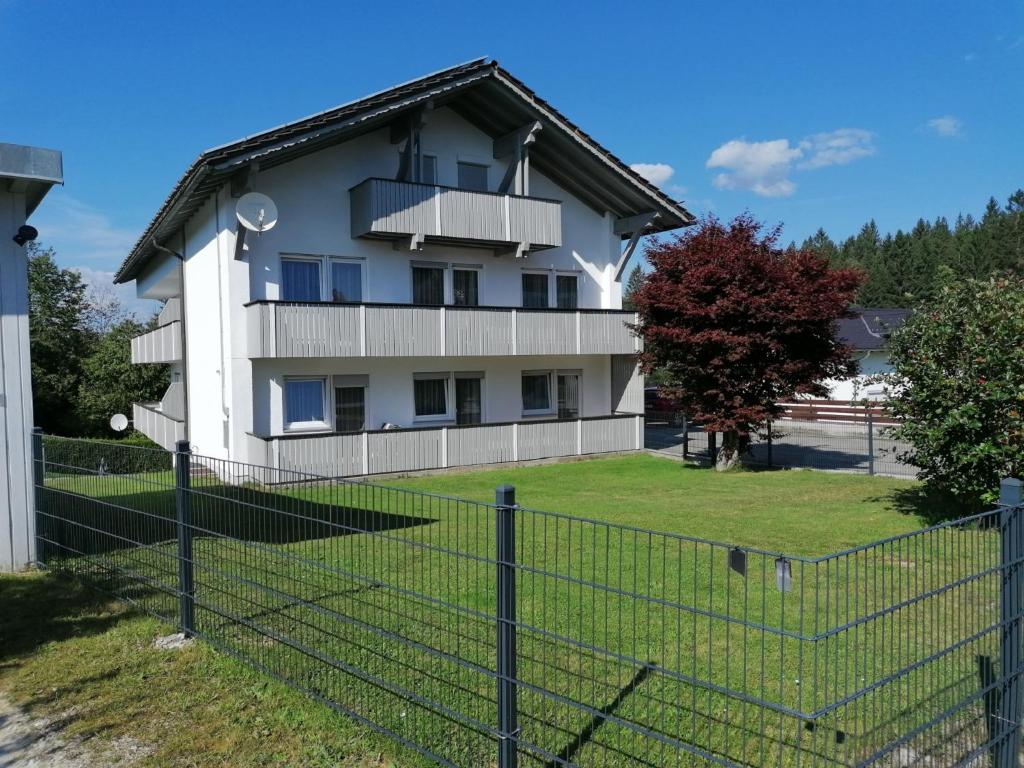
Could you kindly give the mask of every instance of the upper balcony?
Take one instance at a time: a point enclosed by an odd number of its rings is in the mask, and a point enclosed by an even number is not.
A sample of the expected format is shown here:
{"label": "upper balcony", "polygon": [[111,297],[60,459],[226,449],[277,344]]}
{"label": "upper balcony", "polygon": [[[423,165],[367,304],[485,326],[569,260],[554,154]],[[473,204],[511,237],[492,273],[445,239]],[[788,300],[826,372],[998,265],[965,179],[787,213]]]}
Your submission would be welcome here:
{"label": "upper balcony", "polygon": [[639,350],[639,341],[628,325],[638,321],[635,312],[612,310],[586,310],[528,309],[505,307],[421,306],[394,304],[349,304],[260,301],[247,304],[248,357],[258,358],[523,356],[521,355],[634,354]]}
{"label": "upper balcony", "polygon": [[131,354],[133,363],[168,363],[182,360],[183,342],[180,298],[171,298],[166,303],[158,317],[158,327],[131,340]]}
{"label": "upper balcony", "polygon": [[352,236],[391,239],[409,238],[412,245],[428,241],[451,243],[479,247],[533,251],[560,246],[562,242],[561,219],[561,203],[553,200],[496,193],[473,191],[437,185],[376,178],[370,178],[350,190]]}

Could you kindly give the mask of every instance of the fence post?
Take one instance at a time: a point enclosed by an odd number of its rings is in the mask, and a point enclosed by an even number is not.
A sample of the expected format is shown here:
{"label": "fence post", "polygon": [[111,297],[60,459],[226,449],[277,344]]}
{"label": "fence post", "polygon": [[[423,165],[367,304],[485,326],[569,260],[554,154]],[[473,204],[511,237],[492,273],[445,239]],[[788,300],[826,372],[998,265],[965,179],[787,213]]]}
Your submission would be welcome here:
{"label": "fence post", "polygon": [[191,512],[190,471],[191,455],[189,441],[184,440],[176,442],[175,455],[176,499],[176,520],[177,524],[180,615],[181,629],[187,635],[192,635],[194,631],[194,594],[193,531]]}
{"label": "fence post", "polygon": [[689,425],[688,418],[684,410],[682,414],[682,430],[683,434],[682,441],[682,457],[684,460],[688,458],[689,446],[689,434],[688,436]]}
{"label": "fence post", "polygon": [[714,466],[717,460],[717,433],[713,431],[706,433],[711,465]]}
{"label": "fence post", "polygon": [[771,419],[768,419],[767,424],[767,461],[769,469],[773,467],[773,455],[772,432],[772,423]]}
{"label": "fence post", "polygon": [[33,504],[30,511],[34,514],[35,548],[35,561],[46,564],[46,550],[44,541],[47,537],[43,535],[45,530],[44,521],[44,497],[45,469],[43,443],[43,430],[37,426],[32,429],[31,442],[32,463],[33,471]]}
{"label": "fence post", "polygon": [[874,441],[873,421],[873,414],[869,409],[867,412],[867,434],[868,456],[868,471],[869,475],[875,475],[875,470]]}
{"label": "fence post", "polygon": [[498,731],[499,743],[498,768],[515,768],[517,764],[517,745],[515,739],[518,733],[516,644],[515,501],[514,486],[504,485],[496,488],[497,591],[497,671]]}
{"label": "fence post", "polygon": [[1021,479],[1009,478],[1001,481],[1000,488],[1001,580],[1001,654],[1000,677],[1002,682],[1000,701],[1000,731],[1004,734],[997,742],[995,768],[1017,768],[1020,743],[1021,691],[1019,670],[1022,650],[1021,608],[1024,597],[1024,569],[1020,560],[1024,555],[1024,503]]}

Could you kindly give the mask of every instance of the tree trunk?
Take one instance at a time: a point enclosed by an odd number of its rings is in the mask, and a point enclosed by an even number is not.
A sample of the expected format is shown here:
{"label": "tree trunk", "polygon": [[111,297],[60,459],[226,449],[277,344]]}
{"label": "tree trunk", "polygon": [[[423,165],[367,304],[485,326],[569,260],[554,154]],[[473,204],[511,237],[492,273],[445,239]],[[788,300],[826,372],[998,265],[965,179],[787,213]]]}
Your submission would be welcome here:
{"label": "tree trunk", "polygon": [[741,445],[740,436],[738,432],[732,431],[722,432],[722,444],[717,453],[715,465],[716,471],[723,471],[731,469],[739,464]]}

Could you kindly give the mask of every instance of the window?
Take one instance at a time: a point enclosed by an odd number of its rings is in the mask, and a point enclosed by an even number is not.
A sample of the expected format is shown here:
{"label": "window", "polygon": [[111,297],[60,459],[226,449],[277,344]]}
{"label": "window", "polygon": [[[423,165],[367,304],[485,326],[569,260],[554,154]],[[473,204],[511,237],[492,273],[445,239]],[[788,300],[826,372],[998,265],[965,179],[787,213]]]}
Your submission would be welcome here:
{"label": "window", "polygon": [[430,266],[414,265],[412,269],[413,289],[413,305],[444,305],[445,266]]}
{"label": "window", "polygon": [[479,272],[475,269],[453,268],[452,274],[453,286],[453,304],[457,306],[479,306]]}
{"label": "window", "polygon": [[488,166],[480,164],[464,162],[458,162],[458,187],[466,190],[484,192],[488,191]]}
{"label": "window", "polygon": [[359,262],[338,260],[331,260],[330,265],[331,289],[331,302],[360,302],[362,298],[362,266]]}
{"label": "window", "polygon": [[551,413],[551,372],[547,371],[540,372],[522,372],[522,398],[524,415],[531,415]]}
{"label": "window", "polygon": [[457,373],[455,380],[455,415],[457,424],[480,424],[482,420],[482,374],[474,373]]}
{"label": "window", "polygon": [[319,260],[287,258],[281,258],[281,298],[285,301],[321,301],[321,265]]}
{"label": "window", "polygon": [[362,431],[365,427],[365,387],[359,386],[335,387],[335,429],[339,432],[351,432]]}
{"label": "window", "polygon": [[284,421],[286,429],[318,429],[329,428],[325,418],[325,401],[326,381],[322,378],[296,378],[284,380]]}
{"label": "window", "polygon": [[544,273],[522,273],[522,304],[524,308],[548,308],[549,304],[548,289],[548,275]]}
{"label": "window", "polygon": [[449,417],[448,404],[448,374],[414,374],[414,414],[417,419],[443,419]]}
{"label": "window", "polygon": [[437,184],[437,160],[436,156],[423,154],[421,158],[421,182],[428,184]]}
{"label": "window", "polygon": [[580,417],[580,373],[558,373],[557,378],[557,393],[558,419],[576,419]]}
{"label": "window", "polygon": [[578,280],[576,275],[556,275],[556,306],[560,309],[576,309],[578,305]]}

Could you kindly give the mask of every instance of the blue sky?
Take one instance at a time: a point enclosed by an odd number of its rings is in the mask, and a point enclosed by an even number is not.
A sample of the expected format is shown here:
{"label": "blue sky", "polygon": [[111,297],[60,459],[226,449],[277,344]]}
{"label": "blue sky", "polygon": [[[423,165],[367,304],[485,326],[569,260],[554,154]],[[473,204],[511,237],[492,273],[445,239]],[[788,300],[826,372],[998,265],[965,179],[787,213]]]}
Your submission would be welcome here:
{"label": "blue sky", "polygon": [[1002,200],[1024,182],[1024,0],[981,2],[627,3],[623,2],[379,3],[58,2],[0,0],[0,32],[5,42],[5,77],[0,78],[0,141],[53,147],[64,151],[66,186],[53,192],[32,221],[64,265],[81,268],[96,283],[108,278],[179,176],[201,150],[483,54],[494,57],[628,163],[645,165],[644,172],[694,210],[729,217],[746,209],[767,222],[783,222],[785,239],[801,239],[821,226],[840,239],[874,216],[883,230],[912,226],[917,217],[980,212],[990,194]]}

